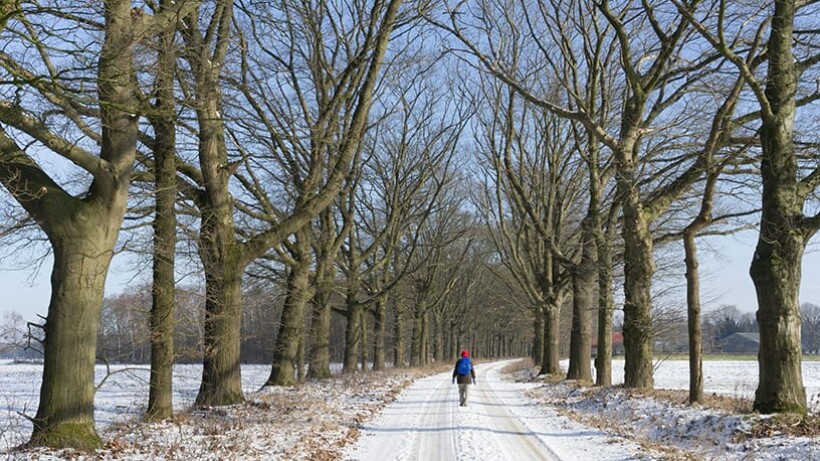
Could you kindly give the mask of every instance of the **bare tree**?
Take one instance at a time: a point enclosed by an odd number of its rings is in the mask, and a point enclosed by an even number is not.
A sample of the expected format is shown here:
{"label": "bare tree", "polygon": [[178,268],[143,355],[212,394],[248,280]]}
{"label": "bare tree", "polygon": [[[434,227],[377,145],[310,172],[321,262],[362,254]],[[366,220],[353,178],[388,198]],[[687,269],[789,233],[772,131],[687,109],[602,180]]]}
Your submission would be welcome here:
{"label": "bare tree", "polygon": [[[311,328],[309,342],[309,364],[307,377],[312,378],[331,378],[330,361],[330,340],[332,313],[331,298],[337,287],[336,267],[335,265],[341,245],[344,243],[344,239],[353,223],[348,221],[339,226],[335,219],[335,207],[331,206],[326,209],[320,214],[316,231],[318,235],[314,240],[314,256],[316,263],[314,282],[313,310],[311,317]],[[349,192],[347,188],[353,185],[349,182],[341,192],[340,197],[347,197]]]}
{"label": "bare tree", "polygon": [[[247,72],[243,81],[254,84],[243,88],[243,93],[254,109],[254,114],[263,122],[259,130],[267,134],[272,141],[269,146],[282,171],[286,172],[296,191],[294,212],[312,211],[314,216],[335,199],[349,174],[349,166],[360,150],[372,99],[384,57],[401,2],[393,0],[373,3],[356,2],[350,10],[338,10],[329,5],[321,5],[318,10],[312,6],[286,1],[278,3],[279,12],[272,12],[267,17],[273,20],[277,14],[284,14],[291,18],[289,22],[271,21],[260,14],[257,18],[254,40],[263,46],[261,60],[268,68],[284,70],[284,79],[264,79],[261,75]],[[269,384],[283,384],[292,379],[286,362],[291,361],[300,343],[305,343],[302,336],[303,308],[311,294],[301,287],[299,292],[289,293],[278,340]],[[312,234],[308,228],[297,231],[293,273],[308,278],[306,260],[309,256]],[[263,30],[279,31],[284,26],[282,37],[301,37],[302,42],[276,41],[264,48],[266,37],[259,34]],[[329,24],[345,25],[338,28],[335,35],[326,35],[319,30]],[[294,120],[290,97],[298,99],[299,119]],[[284,99],[269,98],[264,89],[270,86]],[[268,200],[265,206],[272,210],[272,203]],[[306,60],[296,66],[294,60]]]}
{"label": "bare tree", "polygon": [[384,339],[386,332],[386,308],[390,293],[418,264],[418,241],[435,209],[441,206],[441,196],[453,186],[453,162],[459,138],[467,118],[462,107],[452,102],[452,92],[446,88],[433,88],[432,78],[440,74],[426,75],[416,70],[411,70],[400,77],[400,83],[384,94],[380,113],[384,114],[379,124],[371,130],[372,139],[365,147],[367,158],[362,159],[362,176],[350,193],[355,194],[340,211],[350,230],[342,249],[341,266],[347,282],[348,344],[345,361],[345,371],[349,373],[359,357],[357,351],[362,340],[357,334],[364,331],[366,318],[363,314],[372,310],[374,317],[374,367],[384,368]]}
{"label": "bare tree", "polygon": [[21,352],[26,349],[27,338],[26,327],[26,322],[20,313],[13,311],[11,312],[5,312],[2,317],[2,322],[0,325],[0,354],[5,356],[12,355],[16,359]]}
{"label": "bare tree", "polygon": [[[715,217],[713,213],[715,198],[719,176],[728,165],[734,163],[737,155],[728,155],[722,159],[715,158],[718,151],[724,146],[729,143],[732,129],[732,116],[739,99],[744,80],[738,79],[713,117],[712,126],[700,155],[705,156],[704,168],[706,177],[699,211],[695,217],[683,230],[683,240],[685,253],[688,339],[690,381],[689,392],[689,403],[703,402],[702,340],[700,282],[698,255],[696,239],[699,233],[712,224],[743,214],[742,212],[730,216],[726,215]],[[750,55],[754,55],[756,50],[754,46]]]}
{"label": "bare tree", "polygon": [[[676,3],[678,10],[695,24],[701,34],[718,51],[735,65],[759,104],[761,124],[759,138],[762,148],[760,171],[763,186],[760,235],[749,272],[755,285],[758,301],[757,317],[761,335],[759,358],[760,381],[755,397],[754,409],[764,413],[783,412],[805,413],[807,409],[801,369],[800,311],[798,297],[801,275],[801,260],[808,241],[820,228],[820,214],[806,216],[804,211],[807,201],[820,182],[820,168],[809,166],[802,172],[794,138],[796,108],[800,102],[815,101],[820,95],[815,86],[801,87],[800,82],[807,77],[814,77],[820,56],[816,51],[816,31],[795,31],[795,24],[801,18],[817,18],[817,2],[803,2],[795,0],[780,0],[759,9],[750,19],[757,19],[760,29],[768,28],[770,34],[766,47],[768,66],[765,83],[754,72],[754,66],[734,47],[738,44],[727,41],[728,29],[733,23],[725,1],[719,1],[716,22],[695,21],[696,5]],[[803,47],[798,55],[795,51],[795,43]],[[763,16],[762,11],[772,12]]]}
{"label": "bare tree", "polygon": [[493,181],[494,190],[487,190],[487,202],[493,204],[492,234],[504,256],[503,262],[519,283],[543,317],[544,338],[541,368],[541,374],[555,374],[559,372],[559,344],[560,308],[571,286],[571,274],[566,263],[572,264],[563,252],[573,253],[578,240],[567,236],[568,219],[578,212],[577,201],[581,182],[577,156],[572,145],[573,135],[569,121],[553,117],[517,97],[513,91],[496,91],[488,102],[490,109],[488,120],[484,121],[483,146],[487,150],[489,175]]}
{"label": "bare tree", "polygon": [[[175,206],[177,194],[176,179],[176,119],[175,80],[177,55],[175,46],[176,28],[169,28],[156,35],[156,40],[158,52],[153,108],[148,117],[154,132],[154,179],[155,210],[153,226],[153,268],[152,305],[150,317],[151,339],[151,373],[149,381],[149,395],[146,416],[147,420],[158,420],[170,418],[173,414],[174,316],[175,300],[175,256],[177,237]],[[158,11],[167,11],[173,8],[173,0],[161,0]]]}
{"label": "bare tree", "polygon": [[[201,28],[198,13],[185,17],[186,60],[192,72],[199,139],[198,152],[199,168],[188,174],[193,186],[186,190],[201,212],[199,246],[206,279],[205,359],[202,382],[196,403],[203,405],[222,405],[243,401],[239,360],[242,273],[249,264],[304,226],[336,198],[365,128],[372,95],[401,2],[401,0],[376,1],[369,9],[362,4],[351,10],[360,15],[358,20],[345,24],[353,28],[348,32],[359,41],[351,48],[324,47],[322,43],[307,42],[322,35],[295,33],[280,35],[274,30],[266,39],[278,40],[284,36],[289,45],[280,56],[276,47],[264,47],[265,39],[255,34],[251,43],[239,36],[240,80],[233,83],[244,103],[225,105],[220,79],[231,38],[234,1],[218,1],[207,27]],[[318,10],[314,5],[284,1],[273,4],[259,4],[260,11],[249,10],[251,33],[258,33],[266,19],[268,26],[288,25],[289,21],[271,21],[285,14],[309,32],[311,27],[323,27],[319,18],[335,21],[330,5]],[[300,96],[302,66],[293,62],[298,58],[343,58],[334,51],[350,52],[345,62],[325,67],[320,60],[313,63],[321,80],[316,82],[319,111],[308,105],[305,93],[297,106],[302,112],[294,119],[290,110],[291,95]],[[270,175],[275,183],[279,175],[270,170],[267,160],[278,155],[286,178],[297,178],[296,196],[292,197],[290,210],[280,209],[267,195],[256,170]],[[234,212],[235,205],[257,224],[237,233]],[[247,118],[237,118],[233,131],[226,131],[225,109],[252,115]],[[280,123],[298,119],[320,129],[304,132],[289,126],[280,131]],[[253,202],[235,202],[231,186],[234,177]],[[243,130],[266,132],[267,143],[260,143],[260,137],[241,138],[240,121],[245,123]],[[252,51],[262,53],[278,70],[270,73],[251,55]],[[231,135],[238,155],[229,158],[227,134]],[[277,104],[285,104],[285,119],[279,118]],[[294,159],[303,154],[307,155],[305,164]],[[275,95],[287,94],[285,100],[277,100]],[[248,48],[250,43],[261,45],[257,48]],[[297,142],[307,143],[306,151]],[[305,55],[297,49],[305,45]]]}
{"label": "bare tree", "polygon": [[429,364],[433,358],[431,345],[432,333],[430,322],[430,314],[440,303],[444,302],[455,287],[460,275],[460,268],[469,249],[469,245],[453,245],[458,241],[469,240],[469,232],[472,227],[469,217],[460,209],[462,198],[451,189],[442,198],[429,217],[428,224],[421,232],[419,243],[420,251],[415,254],[419,261],[418,267],[408,279],[408,294],[410,301],[411,326],[410,339],[410,354],[409,361],[411,366],[421,366]]}
{"label": "bare tree", "polygon": [[[557,99],[553,93],[543,91],[543,82],[531,77],[535,75],[564,76],[560,63],[573,52],[567,43],[554,39],[541,15],[572,2],[539,3],[540,7],[521,6],[520,10],[507,3],[495,9],[492,5],[444,4],[446,19],[434,22],[457,38],[479,67],[507,84],[529,102],[545,109],[557,116],[577,121],[615,155],[615,175],[622,215],[624,247],[624,331],[626,356],[625,382],[628,387],[649,388],[653,386],[651,337],[651,282],[654,272],[651,225],[702,173],[702,167],[692,156],[675,162],[664,142],[649,142],[654,138],[659,140],[681,122],[672,122],[673,115],[686,116],[686,112],[670,110],[678,105],[703,75],[708,75],[715,56],[699,56],[684,50],[694,32],[689,20],[681,15],[668,15],[644,1],[636,11],[630,2],[615,6],[606,0],[594,4],[605,19],[619,50],[620,78],[617,88],[623,101],[617,127],[589,112],[584,100],[586,93],[574,93],[572,84],[559,77],[553,80],[569,89],[567,100]],[[530,41],[530,53],[540,59],[508,60],[510,49],[525,45],[509,37],[523,37]],[[663,164],[653,164],[650,160],[665,159]]]}
{"label": "bare tree", "polygon": [[[139,40],[173,25],[182,9],[149,16],[133,9],[130,1],[112,0],[103,2],[102,9],[72,9],[70,13],[52,17],[58,9],[41,9],[35,6],[18,14],[6,27],[15,29],[9,40],[19,42],[0,55],[0,64],[16,90],[6,91],[0,105],[0,153],[0,179],[7,190],[34,219],[48,237],[53,250],[52,295],[44,331],[45,363],[39,405],[30,444],[60,447],[94,448],[102,444],[95,430],[93,413],[95,345],[106,276],[125,210],[136,150],[138,122],[143,109],[134,69],[134,49]],[[73,193],[60,185],[55,175],[46,171],[27,153],[32,144],[63,158],[87,175],[86,187]],[[96,86],[97,96],[87,94],[83,88],[93,82]],[[64,36],[54,29],[55,20],[59,27],[75,28]],[[31,44],[35,53],[26,56],[24,50]],[[97,62],[96,70],[89,69],[89,62]],[[72,130],[60,131],[59,126],[71,126]],[[186,2],[183,8],[189,8],[197,2]]]}

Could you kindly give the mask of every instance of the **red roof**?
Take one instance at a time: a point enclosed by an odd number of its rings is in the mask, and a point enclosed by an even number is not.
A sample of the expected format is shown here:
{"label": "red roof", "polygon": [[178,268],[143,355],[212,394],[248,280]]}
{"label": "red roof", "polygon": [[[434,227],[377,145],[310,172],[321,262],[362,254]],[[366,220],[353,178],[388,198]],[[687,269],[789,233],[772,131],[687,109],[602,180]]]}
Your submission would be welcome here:
{"label": "red roof", "polygon": [[[623,343],[623,333],[619,331],[617,331],[612,333],[612,344],[615,345],[619,345]],[[597,337],[593,338],[592,339],[591,345],[593,346],[597,346]]]}

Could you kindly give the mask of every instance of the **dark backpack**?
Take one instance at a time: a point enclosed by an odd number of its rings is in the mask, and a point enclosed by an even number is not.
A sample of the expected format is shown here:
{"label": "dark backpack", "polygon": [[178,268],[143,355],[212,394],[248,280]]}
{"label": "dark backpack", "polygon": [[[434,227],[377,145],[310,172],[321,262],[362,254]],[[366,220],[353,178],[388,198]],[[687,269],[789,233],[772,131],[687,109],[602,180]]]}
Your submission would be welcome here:
{"label": "dark backpack", "polygon": [[467,357],[462,357],[458,362],[456,367],[456,371],[458,375],[469,375],[471,371],[472,367],[470,359]]}

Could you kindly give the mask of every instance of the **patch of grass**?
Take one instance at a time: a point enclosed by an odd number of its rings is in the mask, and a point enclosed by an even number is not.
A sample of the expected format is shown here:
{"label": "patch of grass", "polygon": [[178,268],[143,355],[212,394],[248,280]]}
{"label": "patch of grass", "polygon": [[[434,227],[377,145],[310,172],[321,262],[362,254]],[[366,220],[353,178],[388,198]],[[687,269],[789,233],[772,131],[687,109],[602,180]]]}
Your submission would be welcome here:
{"label": "patch of grass", "polygon": [[820,417],[811,415],[807,416],[784,414],[778,414],[768,418],[760,418],[755,421],[751,429],[745,432],[743,436],[754,438],[781,436],[800,437],[815,437],[820,436]]}
{"label": "patch of grass", "polygon": [[90,452],[103,446],[102,440],[96,432],[92,423],[63,423],[34,433],[26,448],[36,447],[40,446],[59,449],[67,448],[85,452]]}

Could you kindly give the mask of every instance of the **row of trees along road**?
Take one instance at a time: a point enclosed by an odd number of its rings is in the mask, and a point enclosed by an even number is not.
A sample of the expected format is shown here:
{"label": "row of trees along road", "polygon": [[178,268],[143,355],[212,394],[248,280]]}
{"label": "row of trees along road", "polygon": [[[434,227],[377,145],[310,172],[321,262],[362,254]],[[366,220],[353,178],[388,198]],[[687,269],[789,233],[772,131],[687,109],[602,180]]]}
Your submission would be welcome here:
{"label": "row of trees along road", "polygon": [[[815,191],[820,175],[811,124],[818,91],[818,2],[591,1],[587,0],[449,2],[383,0],[235,2],[230,0],[78,3],[58,0],[44,3],[4,2],[0,59],[0,179],[9,196],[2,235],[9,250],[40,242],[53,258],[52,295],[42,331],[44,374],[31,445],[99,447],[93,416],[95,346],[109,262],[121,250],[151,266],[151,376],[147,418],[170,418],[179,279],[188,277],[200,283],[202,380],[196,404],[210,407],[242,402],[240,351],[244,304],[271,293],[268,323],[277,325],[267,385],[294,385],[300,376],[329,377],[332,337],[344,328],[343,372],[446,361],[466,344],[489,356],[531,352],[544,374],[560,373],[561,339],[569,331],[570,378],[591,380],[590,347],[596,330],[596,384],[610,385],[615,283],[622,284],[626,386],[651,389],[657,309],[652,309],[675,242],[683,242],[686,289],[692,402],[702,400],[701,333],[697,238],[756,226],[761,232],[750,270],[758,295],[757,321],[761,332],[760,379],[754,407],[762,412],[807,412],[801,373],[799,290],[802,252],[820,225]],[[526,334],[516,327],[523,318],[532,325]]]}
{"label": "row of trees along road", "polygon": [[[142,364],[149,363],[151,354],[151,332],[148,320],[151,306],[151,285],[140,285],[123,293],[106,297],[103,306],[97,346],[98,359],[107,362]],[[482,292],[482,298],[492,310],[492,319],[501,318],[500,325],[470,324],[467,332],[458,332],[463,317],[470,306],[465,306],[465,311],[457,309],[454,303],[442,303],[441,315],[447,317],[444,322],[433,319],[436,324],[443,323],[446,328],[432,330],[443,337],[433,349],[445,348],[444,357],[449,357],[452,351],[457,351],[457,344],[448,346],[453,339],[462,338],[471,331],[483,340],[468,339],[467,343],[474,344],[483,355],[508,355],[512,349],[520,352],[530,338],[519,333],[527,328],[527,319],[516,310],[506,308],[504,298],[510,295],[495,287],[497,300]],[[259,285],[243,291],[243,316],[241,340],[241,359],[243,363],[271,363],[276,329],[281,316],[282,298],[275,290]],[[202,359],[201,293],[178,286],[174,338],[176,363],[200,363]],[[737,353],[741,351],[729,348],[728,341],[738,333],[758,334],[758,326],[753,312],[742,312],[735,306],[723,305],[704,313],[702,324],[702,347],[705,353]],[[654,351],[662,355],[687,353],[688,347],[687,322],[685,308],[672,308],[667,311],[653,313]],[[42,352],[28,339],[24,320],[20,314],[13,313],[5,315],[0,327],[0,358],[38,358]],[[802,326],[801,331],[803,353],[817,354],[820,349],[820,306],[805,302],[801,307]],[[378,328],[376,311],[361,327],[367,330],[362,337],[364,357],[376,367],[376,353],[380,348],[392,353],[397,339],[407,339],[406,328],[404,338],[395,338],[389,333],[383,341],[373,338]],[[346,321],[333,321],[328,342],[330,362],[342,363],[344,358]],[[298,370],[297,377],[305,378],[309,371],[305,348],[300,348],[295,362]],[[571,330],[562,328],[559,340],[561,355],[569,353]],[[573,310],[562,310],[560,321],[562,326],[571,325]],[[458,303],[475,297],[460,287],[452,290],[460,296]],[[396,309],[390,308],[385,311],[388,324],[394,325]],[[404,326],[412,326],[409,317],[405,314]],[[306,313],[305,325],[309,325],[310,313]],[[341,320],[342,311],[332,315]]]}

